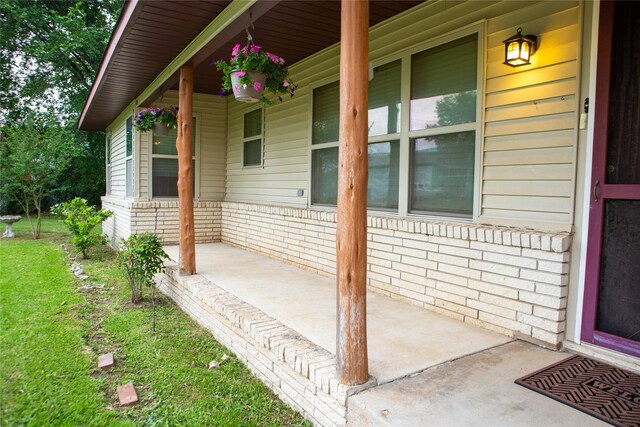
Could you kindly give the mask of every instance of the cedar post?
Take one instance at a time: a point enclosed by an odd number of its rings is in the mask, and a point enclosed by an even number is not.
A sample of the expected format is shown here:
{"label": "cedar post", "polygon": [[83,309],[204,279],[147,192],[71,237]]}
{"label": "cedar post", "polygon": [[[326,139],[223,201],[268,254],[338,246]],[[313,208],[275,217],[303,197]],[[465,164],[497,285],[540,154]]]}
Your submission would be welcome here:
{"label": "cedar post", "polygon": [[179,243],[179,268],[181,274],[190,275],[196,273],[195,260],[195,238],[193,204],[192,131],[193,67],[189,65],[185,65],[180,68],[178,123],[176,146],[178,155],[178,181],[180,238]]}
{"label": "cedar post", "polygon": [[366,319],[366,256],[367,222],[368,142],[368,20],[369,9],[368,0],[342,0],[341,27],[339,155],[336,240],[337,250],[337,363],[340,382],[347,385],[358,385],[368,381],[368,365]]}

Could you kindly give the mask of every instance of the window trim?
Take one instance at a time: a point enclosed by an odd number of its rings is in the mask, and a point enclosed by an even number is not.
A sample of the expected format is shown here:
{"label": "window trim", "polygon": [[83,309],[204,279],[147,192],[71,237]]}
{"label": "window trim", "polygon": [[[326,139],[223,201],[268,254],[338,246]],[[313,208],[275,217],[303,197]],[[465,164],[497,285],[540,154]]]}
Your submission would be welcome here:
{"label": "window trim", "polygon": [[106,132],[105,155],[105,174],[106,174],[105,178],[106,182],[105,189],[105,195],[111,195],[111,183],[112,165],[112,161],[111,157],[112,153],[112,132]]}
{"label": "window trim", "polygon": [[[477,222],[480,212],[480,206],[482,182],[482,166],[484,131],[484,109],[486,89],[486,20],[482,20],[385,56],[369,60],[374,68],[399,60],[401,61],[401,115],[400,132],[395,134],[379,135],[368,138],[368,144],[384,140],[399,139],[400,143],[398,210],[383,210],[375,208],[367,208],[368,213],[383,214],[392,216],[460,222]],[[410,114],[411,70],[411,55],[436,47],[472,34],[477,34],[478,50],[477,48],[476,115],[475,122],[437,128],[412,131],[409,130]],[[422,136],[437,135],[475,130],[474,192],[471,218],[430,214],[410,211],[410,176],[411,172],[410,155],[410,139]],[[307,170],[309,193],[307,200],[307,207],[315,210],[336,211],[336,206],[313,204],[312,165],[313,150],[339,146],[339,141],[321,144],[313,144],[313,93],[315,89],[339,80],[338,74],[310,83],[311,94],[308,104],[308,145],[309,153]]]}
{"label": "window trim", "polygon": [[[178,199],[178,196],[174,197],[166,196],[153,196],[153,158],[178,159],[178,155],[157,154],[153,154],[153,131],[151,130],[146,133],[149,135],[148,139],[148,172],[147,176],[148,190],[148,200],[169,201],[174,201]],[[200,151],[200,130],[201,122],[200,113],[192,113],[192,119],[196,118],[196,125],[193,130],[195,133],[195,146],[194,151],[192,154],[192,159],[194,162],[194,191],[193,198],[195,201],[199,200],[200,194],[200,162],[201,158]]]}
{"label": "window trim", "polygon": [[[135,171],[134,154],[135,150],[134,148],[135,144],[135,135],[136,131],[133,127],[133,115],[129,115],[125,120],[125,144],[124,149],[125,159],[124,163],[125,169],[125,193],[124,195],[126,199],[134,198],[135,194],[135,190],[136,184],[134,181]],[[127,156],[128,135],[131,134],[131,153]],[[129,180],[128,175],[127,162],[131,161],[131,175]],[[131,184],[131,188],[129,190],[128,182],[132,183]]]}
{"label": "window trim", "polygon": [[[264,168],[265,139],[265,108],[259,103],[256,105],[242,111],[242,135],[241,144],[242,150],[240,162],[242,169],[247,169]],[[244,122],[246,115],[259,109],[261,109],[261,131],[258,135],[254,135],[249,137],[244,137]],[[257,164],[245,165],[245,143],[257,140],[260,139],[260,163]]]}

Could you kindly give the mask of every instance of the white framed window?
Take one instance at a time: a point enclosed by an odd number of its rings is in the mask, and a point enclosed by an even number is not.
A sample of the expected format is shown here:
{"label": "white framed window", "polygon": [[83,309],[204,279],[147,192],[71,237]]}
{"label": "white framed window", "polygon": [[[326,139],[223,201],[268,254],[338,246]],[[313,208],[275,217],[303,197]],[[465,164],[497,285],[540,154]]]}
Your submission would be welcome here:
{"label": "white framed window", "polygon": [[[401,107],[401,61],[397,60],[373,69],[376,77],[369,83],[368,128],[369,141],[368,150],[369,175],[367,201],[368,207],[373,209],[398,210],[399,147]],[[312,153],[311,158],[312,180],[311,198],[314,205],[335,206],[337,196],[339,103],[339,81],[314,89],[313,96]]]}
{"label": "white framed window", "polygon": [[132,117],[128,117],[126,120],[125,129],[126,133],[125,146],[125,169],[126,197],[128,198],[133,197],[133,136]]}
{"label": "white framed window", "polygon": [[[153,198],[174,198],[178,197],[177,181],[178,181],[178,156],[176,144],[177,134],[177,129],[171,129],[167,136],[161,136],[151,132],[151,193]],[[196,153],[198,136],[197,117],[192,117],[192,150],[193,192],[195,198],[196,196]]]}
{"label": "white framed window", "polygon": [[475,164],[477,121],[477,75],[478,35],[472,34],[412,55],[411,60],[411,91],[409,129],[410,147],[410,166],[409,209],[410,213],[420,213],[471,218],[473,214],[475,179]]}
{"label": "white framed window", "polygon": [[105,152],[106,174],[106,183],[105,194],[110,196],[111,192],[111,153],[112,149],[111,144],[112,136],[111,138],[111,133],[106,134]]}
{"label": "white framed window", "polygon": [[[480,43],[482,30],[478,26],[466,29],[435,42],[426,43],[391,56],[374,68],[373,78],[369,83],[368,128],[369,156],[368,209],[392,211],[405,216],[410,214],[466,218],[471,218],[476,210],[478,171],[481,99],[478,94],[481,78],[478,71],[481,67]],[[339,81],[314,88],[312,97],[310,158],[311,204],[317,206],[335,206],[337,195],[339,108]]]}
{"label": "white framed window", "polygon": [[263,108],[258,108],[244,114],[243,121],[243,167],[248,167],[263,166],[263,150],[264,114]]}

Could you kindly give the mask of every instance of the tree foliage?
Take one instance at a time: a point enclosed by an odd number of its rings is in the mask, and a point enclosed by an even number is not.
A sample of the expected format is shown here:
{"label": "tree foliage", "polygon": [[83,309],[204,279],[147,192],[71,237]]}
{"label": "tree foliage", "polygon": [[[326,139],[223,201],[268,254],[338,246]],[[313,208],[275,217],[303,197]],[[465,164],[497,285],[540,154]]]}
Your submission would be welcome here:
{"label": "tree foliage", "polygon": [[123,0],[0,0],[0,86],[0,132],[7,133],[8,128],[24,126],[29,116],[54,114],[59,120],[49,125],[64,128],[76,148],[73,152],[73,160],[64,170],[59,181],[58,189],[63,187],[65,196],[78,195],[88,199],[93,204],[97,204],[104,191],[104,133],[79,131],[76,124],[100,63]]}
{"label": "tree foliage", "polygon": [[[50,114],[40,116],[36,119],[32,114],[28,116],[25,123],[5,128],[0,137],[0,200],[6,202],[11,200],[18,204],[21,209],[26,215],[31,225],[34,238],[39,238],[40,232],[42,208],[45,197],[55,193],[56,189],[60,187],[60,177],[72,159],[74,151],[73,140],[67,129],[58,125],[56,117]],[[33,211],[37,212],[35,220],[30,216]]]}

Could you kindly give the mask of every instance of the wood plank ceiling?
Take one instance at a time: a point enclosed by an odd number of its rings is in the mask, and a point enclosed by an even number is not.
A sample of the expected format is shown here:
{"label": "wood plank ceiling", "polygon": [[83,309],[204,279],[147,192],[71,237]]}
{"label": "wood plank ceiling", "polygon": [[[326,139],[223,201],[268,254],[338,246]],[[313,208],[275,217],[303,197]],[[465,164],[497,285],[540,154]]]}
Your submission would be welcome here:
{"label": "wood plank ceiling", "polygon": [[[99,85],[95,94],[85,106],[85,114],[80,123],[81,130],[102,130],[117,117],[120,112],[151,83],[162,70],[231,2],[227,0],[172,1],[158,0],[154,1],[139,1],[121,36],[109,63],[103,65],[105,72],[101,80],[93,83]],[[250,31],[257,43],[284,57],[290,65],[340,41],[340,0],[309,0],[305,1],[281,1],[253,22],[255,28]],[[196,92],[212,94],[218,93],[220,86],[220,76],[211,63],[221,58],[228,58],[234,43],[246,44],[246,34],[242,29],[230,40],[219,47],[195,67],[194,88]],[[378,0],[370,2],[370,27],[416,5],[422,1],[387,1]],[[176,75],[168,80],[166,87],[178,88]],[[249,21],[247,16],[239,18],[247,21],[237,28],[245,28]]]}

